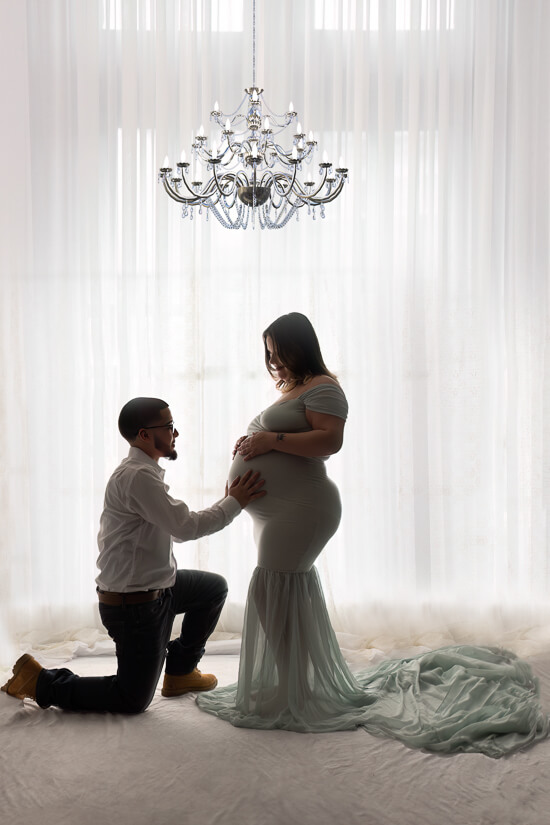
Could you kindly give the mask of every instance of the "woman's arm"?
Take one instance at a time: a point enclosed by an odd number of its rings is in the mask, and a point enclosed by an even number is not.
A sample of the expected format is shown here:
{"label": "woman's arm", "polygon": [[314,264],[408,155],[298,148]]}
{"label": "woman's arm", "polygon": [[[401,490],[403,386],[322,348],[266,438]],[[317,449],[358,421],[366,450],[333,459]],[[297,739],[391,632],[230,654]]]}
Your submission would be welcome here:
{"label": "woman's arm", "polygon": [[345,420],[337,416],[316,412],[306,409],[306,417],[311,427],[311,431],[300,433],[283,433],[281,439],[276,432],[264,431],[256,432],[244,439],[240,444],[237,451],[246,461],[273,450],[303,457],[317,457],[331,455],[338,452],[342,445]]}

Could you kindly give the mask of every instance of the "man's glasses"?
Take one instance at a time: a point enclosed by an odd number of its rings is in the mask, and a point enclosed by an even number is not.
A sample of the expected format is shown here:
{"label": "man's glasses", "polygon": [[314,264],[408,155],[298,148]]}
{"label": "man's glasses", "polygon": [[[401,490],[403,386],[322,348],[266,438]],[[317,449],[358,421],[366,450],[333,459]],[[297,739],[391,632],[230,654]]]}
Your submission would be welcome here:
{"label": "man's glasses", "polygon": [[144,427],[141,429],[145,429],[164,428],[169,429],[172,433],[174,430],[174,423],[175,422],[171,421],[167,423],[162,425],[156,425]]}

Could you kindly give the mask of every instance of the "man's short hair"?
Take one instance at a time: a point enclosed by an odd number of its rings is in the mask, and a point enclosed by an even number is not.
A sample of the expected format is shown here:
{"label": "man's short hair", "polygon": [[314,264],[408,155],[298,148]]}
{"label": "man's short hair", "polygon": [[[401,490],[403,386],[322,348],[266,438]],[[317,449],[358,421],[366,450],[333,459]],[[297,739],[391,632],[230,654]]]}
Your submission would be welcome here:
{"label": "man's short hair", "polygon": [[152,426],[158,422],[160,411],[168,407],[168,403],[158,398],[138,397],[127,402],[123,407],[120,413],[118,421],[118,426],[120,434],[130,443],[135,439],[140,429]]}

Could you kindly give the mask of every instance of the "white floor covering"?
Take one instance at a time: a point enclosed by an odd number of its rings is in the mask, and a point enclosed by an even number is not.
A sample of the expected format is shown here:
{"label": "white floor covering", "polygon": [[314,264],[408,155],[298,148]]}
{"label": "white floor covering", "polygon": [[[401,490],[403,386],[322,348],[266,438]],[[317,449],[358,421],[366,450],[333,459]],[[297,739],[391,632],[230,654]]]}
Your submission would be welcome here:
{"label": "white floor covering", "polygon": [[[0,693],[0,728],[2,732],[0,772],[0,822],[48,825],[180,825],[193,822],[205,825],[307,825],[315,823],[345,825],[544,825],[550,824],[550,739],[525,752],[497,760],[474,754],[441,756],[410,750],[397,742],[373,738],[363,731],[313,734],[238,729],[197,709],[193,695],[164,700],[159,690],[147,713],[134,717],[68,713],[52,708],[44,711],[30,701],[22,702]],[[207,653],[201,664],[203,671],[217,673],[221,685],[235,680],[238,666],[237,653]],[[102,675],[114,672],[115,660],[112,655],[75,658],[68,666],[80,675]],[[528,658],[541,682],[543,707],[550,708],[550,651]],[[212,645],[210,650],[237,650],[237,643]]]}

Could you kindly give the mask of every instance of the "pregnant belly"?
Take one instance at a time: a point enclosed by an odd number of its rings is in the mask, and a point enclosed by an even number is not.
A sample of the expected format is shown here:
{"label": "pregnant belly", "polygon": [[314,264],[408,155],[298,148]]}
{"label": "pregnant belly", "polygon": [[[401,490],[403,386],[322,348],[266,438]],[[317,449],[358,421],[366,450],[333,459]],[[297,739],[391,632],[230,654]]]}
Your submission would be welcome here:
{"label": "pregnant belly", "polygon": [[229,482],[251,469],[259,472],[264,480],[267,495],[250,503],[245,510],[254,520],[254,534],[258,550],[258,565],[276,571],[307,571],[337,528],[340,518],[341,506],[337,488],[327,476],[324,461],[293,456],[274,451],[245,462],[238,454],[230,465]]}
{"label": "pregnant belly", "polygon": [[[250,468],[255,472],[259,472],[261,477],[265,480],[265,488],[269,497],[285,500],[303,500],[305,504],[315,498],[315,493],[327,480],[324,462],[316,460],[289,455],[273,451],[246,461],[238,453],[231,464],[228,477],[230,483],[238,476],[243,476]],[[246,509],[251,511],[251,505]]]}

